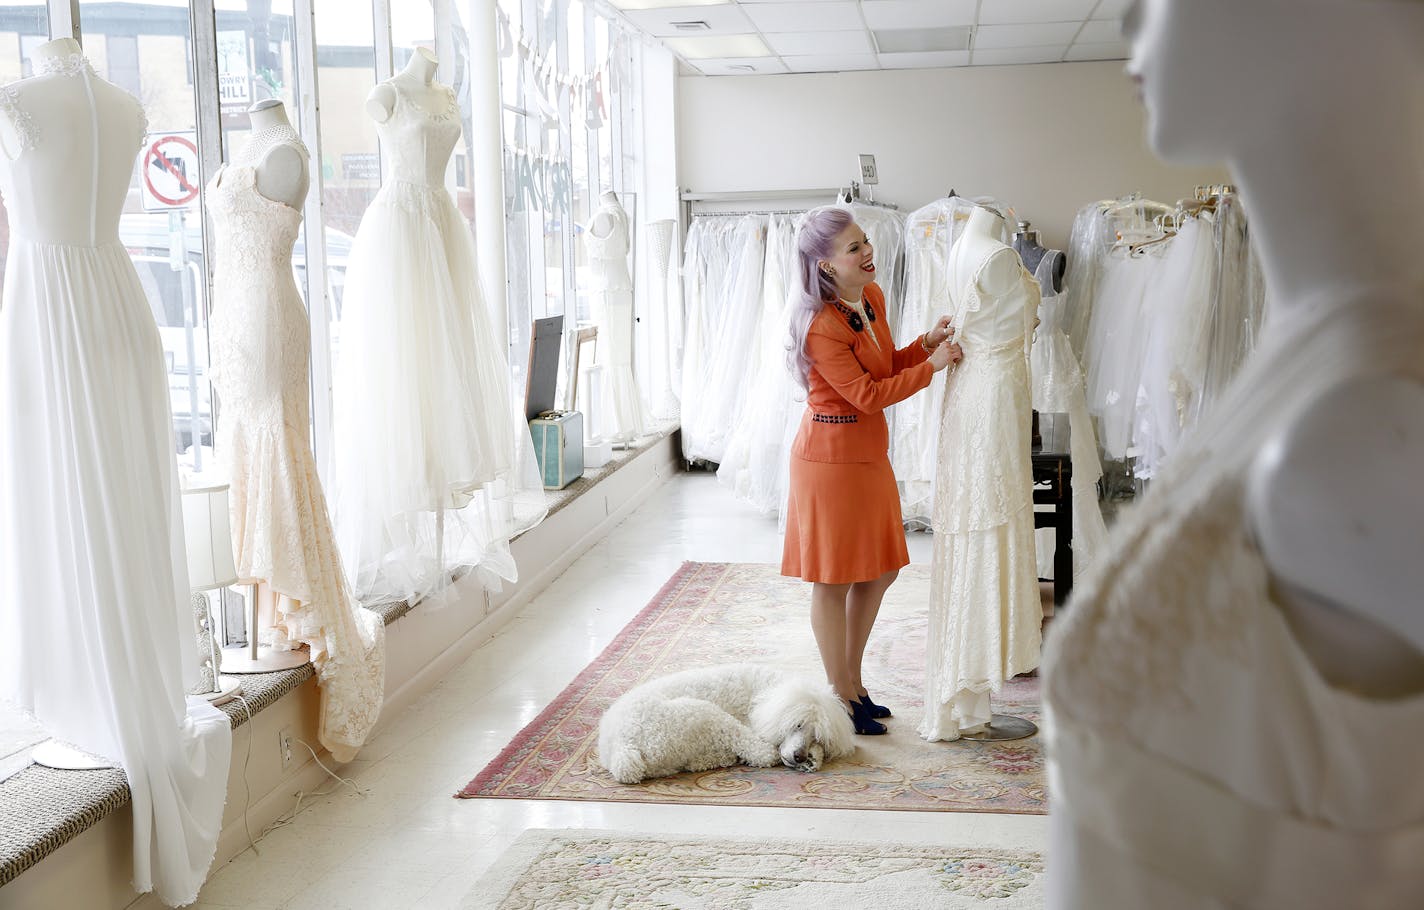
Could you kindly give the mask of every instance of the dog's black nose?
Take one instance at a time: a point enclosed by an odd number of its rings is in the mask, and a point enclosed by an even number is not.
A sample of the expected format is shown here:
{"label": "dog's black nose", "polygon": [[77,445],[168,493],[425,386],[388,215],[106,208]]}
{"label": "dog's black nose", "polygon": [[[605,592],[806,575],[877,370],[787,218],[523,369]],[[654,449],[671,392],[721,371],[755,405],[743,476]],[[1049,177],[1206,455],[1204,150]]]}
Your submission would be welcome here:
{"label": "dog's black nose", "polygon": [[806,750],[797,750],[794,754],[793,759],[795,764],[802,764],[806,762],[808,757]]}

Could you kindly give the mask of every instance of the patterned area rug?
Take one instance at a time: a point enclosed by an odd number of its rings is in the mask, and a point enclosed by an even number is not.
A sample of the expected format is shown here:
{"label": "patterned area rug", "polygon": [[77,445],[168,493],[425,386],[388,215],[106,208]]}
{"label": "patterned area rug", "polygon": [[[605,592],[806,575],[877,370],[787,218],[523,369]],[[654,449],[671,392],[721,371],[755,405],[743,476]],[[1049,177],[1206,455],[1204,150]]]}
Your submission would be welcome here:
{"label": "patterned area rug", "polygon": [[1044,906],[1043,859],[1030,851],[897,845],[669,837],[595,832],[532,830],[524,834],[465,897],[461,907],[485,910],[558,910],[562,908],[618,907],[622,910],[713,910],[782,910],[789,907],[828,907],[874,910],[968,910],[1027,910]]}
{"label": "patterned area rug", "polygon": [[[895,710],[887,736],[857,737],[857,750],[850,758],[825,765],[819,773],[740,767],[672,776],[628,786],[617,783],[596,764],[597,724],[605,708],[619,695],[646,679],[687,668],[744,660],[776,664],[824,678],[809,624],[809,584],[780,576],[772,565],[687,563],[602,653],[457,796],[713,804],[761,806],[1045,814],[1047,807],[1040,737],[1002,743],[928,743],[918,738],[929,579],[926,566],[908,566],[886,596],[865,660],[866,683],[875,697]],[[1038,680],[1012,680],[995,699],[995,711],[1038,719]]]}

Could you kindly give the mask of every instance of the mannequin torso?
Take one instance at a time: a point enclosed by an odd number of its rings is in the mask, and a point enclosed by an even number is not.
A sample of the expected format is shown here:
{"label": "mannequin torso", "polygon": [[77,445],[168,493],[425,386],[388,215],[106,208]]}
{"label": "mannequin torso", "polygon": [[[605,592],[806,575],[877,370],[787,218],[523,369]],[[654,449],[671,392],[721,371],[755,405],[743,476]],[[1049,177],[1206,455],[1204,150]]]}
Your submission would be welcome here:
{"label": "mannequin torso", "polygon": [[[438,66],[435,55],[425,48],[417,48],[405,67],[393,79],[399,79],[410,100],[428,113],[438,116],[446,107],[446,89],[433,85]],[[397,100],[397,89],[388,81],[376,85],[368,95],[366,103],[367,113],[378,123],[384,123],[390,118]]]}
{"label": "mannequin torso", "polygon": [[1039,267],[1045,257],[1052,259],[1047,267],[1050,281],[1041,287],[1041,296],[1048,297],[1057,295],[1062,289],[1062,283],[1066,268],[1066,257],[1062,251],[1044,248],[1039,242],[1037,231],[1026,230],[1028,223],[1021,223],[1021,230],[1013,235],[1013,247],[1019,254],[1025,268],[1031,273],[1039,275]]}
{"label": "mannequin torso", "polygon": [[308,193],[310,179],[308,157],[287,117],[283,103],[274,99],[259,102],[249,110],[253,134],[237,158],[236,163],[252,166],[256,173],[255,183],[259,193],[268,198],[300,211]]}
{"label": "mannequin torso", "polygon": [[[95,76],[74,39],[58,39],[39,46],[33,53],[36,75],[0,89],[0,124],[4,124],[3,151],[12,164],[6,171],[6,201],[13,229],[45,242],[96,244],[117,239],[119,221],[134,165],[131,152],[139,149],[148,127],[140,105],[129,93]],[[21,155],[25,150],[43,147],[43,154]]]}
{"label": "mannequin torso", "polygon": [[999,240],[1000,221],[997,215],[987,208],[976,207],[970,215],[963,234],[950,252],[948,272],[952,294],[977,274],[978,289],[981,293],[995,297],[1008,293],[1020,279],[1020,264],[1013,250]]}

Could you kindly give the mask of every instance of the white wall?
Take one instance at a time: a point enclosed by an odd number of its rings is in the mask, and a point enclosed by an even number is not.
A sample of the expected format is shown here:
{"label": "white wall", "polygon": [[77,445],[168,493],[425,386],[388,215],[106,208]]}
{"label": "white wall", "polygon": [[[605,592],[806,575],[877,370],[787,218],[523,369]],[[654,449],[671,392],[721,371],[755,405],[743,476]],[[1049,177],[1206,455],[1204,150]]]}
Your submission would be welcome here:
{"label": "white wall", "polygon": [[681,76],[678,81],[678,156],[681,187],[698,192],[843,186],[856,176],[856,154],[875,153],[881,182],[874,197],[909,211],[954,188],[962,195],[990,195],[1008,203],[1043,232],[1046,246],[1066,245],[1074,213],[1082,204],[1136,190],[1167,203],[1192,194],[1195,184],[1228,181],[1225,169],[1173,168],[1158,161],[1144,143],[1144,115],[1119,62],[736,77]]}

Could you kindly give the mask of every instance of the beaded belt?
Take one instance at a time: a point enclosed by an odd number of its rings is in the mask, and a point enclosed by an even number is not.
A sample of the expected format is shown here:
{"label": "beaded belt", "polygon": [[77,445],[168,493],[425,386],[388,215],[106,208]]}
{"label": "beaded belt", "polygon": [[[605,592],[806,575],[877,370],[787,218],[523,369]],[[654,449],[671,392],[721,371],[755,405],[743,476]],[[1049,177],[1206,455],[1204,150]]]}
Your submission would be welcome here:
{"label": "beaded belt", "polygon": [[823,414],[812,412],[812,418],[813,422],[833,424],[848,424],[858,422],[858,415],[852,414],[847,415],[827,414]]}

